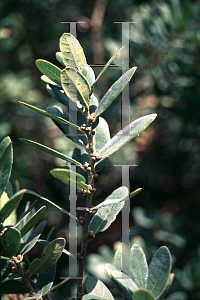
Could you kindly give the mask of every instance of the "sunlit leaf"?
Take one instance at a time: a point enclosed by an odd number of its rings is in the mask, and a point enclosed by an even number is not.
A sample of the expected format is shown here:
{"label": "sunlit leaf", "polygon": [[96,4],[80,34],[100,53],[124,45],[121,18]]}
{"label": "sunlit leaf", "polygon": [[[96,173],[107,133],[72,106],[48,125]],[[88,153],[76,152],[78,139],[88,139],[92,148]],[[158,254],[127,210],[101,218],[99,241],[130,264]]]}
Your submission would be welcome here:
{"label": "sunlit leaf", "polygon": [[105,120],[104,118],[100,117],[99,119],[99,123],[97,127],[95,129],[95,134],[93,139],[94,153],[99,153],[99,152],[103,147],[110,139],[110,133],[109,129],[108,124]]}
{"label": "sunlit leaf", "polygon": [[130,195],[130,199],[138,194],[142,189],[143,188],[139,188],[137,189],[132,192],[131,193]]}
{"label": "sunlit leaf", "polygon": [[169,276],[169,277],[165,286],[161,293],[162,294],[159,294],[156,298],[156,300],[163,300],[167,293],[172,283],[174,278],[174,274],[172,272]]}
{"label": "sunlit leaf", "polygon": [[[84,282],[84,286],[86,290],[87,293],[92,295],[94,296],[98,296],[102,297],[107,300],[114,300],[114,299],[111,293],[107,287],[98,279],[92,276],[88,276],[85,280]],[[93,298],[88,298],[91,299]]]}
{"label": "sunlit leaf", "polygon": [[84,52],[79,42],[72,34],[68,33],[64,33],[60,39],[60,48],[62,55],[63,61],[66,67],[71,67],[75,68],[76,67],[81,70],[85,64],[87,64]]}
{"label": "sunlit leaf", "polygon": [[45,75],[51,80],[60,86],[61,86],[60,73],[61,75],[61,69],[56,66],[53,64],[45,60],[39,59],[37,60],[36,61],[36,65],[41,72]]}
{"label": "sunlit leaf", "polygon": [[145,288],[147,287],[148,273],[148,267],[145,255],[141,247],[136,244],[135,244],[131,247],[130,254],[130,276],[139,288]]}
{"label": "sunlit leaf", "polygon": [[86,64],[86,66],[85,64],[82,70],[82,73],[86,78],[90,86],[92,86],[94,84],[95,80],[95,75],[93,70],[90,66]]}
{"label": "sunlit leaf", "polygon": [[99,152],[99,155],[104,156],[108,156],[112,154],[118,150],[123,146],[129,141],[135,137],[140,133],[145,130],[148,125],[155,119],[157,115],[155,114],[151,114],[137,119],[125,127],[121,130],[107,143],[104,146]]}
{"label": "sunlit leaf", "polygon": [[56,58],[59,62],[61,65],[65,66],[64,61],[63,63],[62,53],[60,52],[56,52]]}
{"label": "sunlit leaf", "polygon": [[[10,177],[12,166],[13,156],[11,144],[11,139],[7,136],[1,141],[0,146],[1,167],[0,174],[0,198],[1,196],[5,190],[7,185],[7,183]],[[6,160],[4,163],[4,159],[6,158]]]}
{"label": "sunlit leaf", "polygon": [[99,115],[105,111],[117,97],[128,83],[131,79],[136,70],[136,67],[133,67],[124,74],[111,86],[107,92],[103,97],[100,102],[98,107],[95,112],[96,115]]}

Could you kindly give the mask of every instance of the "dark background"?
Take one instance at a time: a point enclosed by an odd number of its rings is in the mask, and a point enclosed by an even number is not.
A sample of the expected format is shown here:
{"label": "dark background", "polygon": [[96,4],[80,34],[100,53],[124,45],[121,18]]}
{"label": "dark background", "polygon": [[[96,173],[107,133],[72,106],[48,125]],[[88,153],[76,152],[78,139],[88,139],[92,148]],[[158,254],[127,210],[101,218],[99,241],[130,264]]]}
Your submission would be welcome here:
{"label": "dark background", "polygon": [[[137,70],[130,83],[130,111],[131,121],[146,114],[156,112],[158,117],[144,132],[111,157],[102,171],[96,185],[97,189],[94,203],[99,203],[115,189],[121,185],[121,170],[112,165],[119,163],[139,165],[130,169],[130,191],[142,187],[143,191],[131,200],[130,233],[131,237],[140,236],[144,238],[148,250],[166,244],[174,256],[174,271],[176,276],[171,292],[182,291],[185,299],[200,299],[200,274],[199,270],[200,256],[200,130],[200,52],[200,1],[137,1],[129,0],[65,1],[9,0],[0,2],[0,139],[9,134],[13,142],[14,154],[12,181],[18,180],[20,187],[30,189],[50,199],[65,208],[69,209],[68,188],[53,178],[48,171],[62,163],[54,158],[20,142],[19,138],[24,137],[41,143],[67,154],[74,146],[61,134],[52,121],[34,113],[19,104],[19,100],[43,108],[56,104],[46,90],[45,83],[40,80],[41,73],[35,65],[35,60],[39,58],[47,60],[61,67],[55,57],[55,52],[59,51],[59,39],[64,32],[69,32],[69,25],[60,21],[85,21],[77,26],[77,37],[84,50],[88,64],[105,64],[114,53],[121,47],[122,33],[120,24],[115,24],[114,21],[139,21],[130,25],[130,67],[137,66]],[[47,231],[55,225],[54,237],[68,236],[68,219],[48,205],[47,210],[43,218],[47,220]],[[121,221],[120,216],[104,235],[99,234],[89,248],[89,252],[97,252],[99,246],[105,244],[112,248],[115,241],[120,239]],[[108,110],[102,116],[108,121],[112,137],[120,129],[121,96],[119,96]],[[107,90],[120,75],[120,68],[109,68],[97,86],[95,93],[100,100]],[[19,208],[19,215],[23,210],[26,201],[31,201],[35,198],[27,194]],[[84,199],[79,195],[77,206],[84,206]],[[39,246],[32,250],[33,259],[40,250]],[[102,67],[94,67],[97,76]],[[38,201],[38,208],[45,203]],[[61,259],[62,266],[65,262],[66,257]],[[180,237],[185,243],[178,243]],[[116,64],[120,64],[120,59],[116,59]]]}

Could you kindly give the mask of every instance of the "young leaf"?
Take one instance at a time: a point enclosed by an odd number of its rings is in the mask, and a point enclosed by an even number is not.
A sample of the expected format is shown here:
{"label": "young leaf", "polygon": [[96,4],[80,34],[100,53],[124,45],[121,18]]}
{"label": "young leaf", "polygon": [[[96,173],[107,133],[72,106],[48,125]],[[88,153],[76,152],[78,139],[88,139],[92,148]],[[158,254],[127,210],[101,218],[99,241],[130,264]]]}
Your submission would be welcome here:
{"label": "young leaf", "polygon": [[112,204],[128,200],[129,199],[128,195],[129,191],[127,187],[123,186],[115,190],[102,202],[94,207],[91,208],[90,211],[96,210],[102,208],[107,208],[109,204],[110,205],[114,205]]}
{"label": "young leaf", "polygon": [[85,64],[82,70],[82,73],[83,75],[87,80],[90,86],[90,87],[94,84],[95,80],[95,75],[93,70],[90,66],[86,64],[86,66]]}
{"label": "young leaf", "polygon": [[99,115],[105,111],[117,97],[128,83],[131,79],[136,70],[136,67],[133,67],[124,74],[114,83],[103,97],[100,102],[98,107],[95,112],[95,115]]}
{"label": "young leaf", "polygon": [[[87,293],[94,296],[98,296],[102,297],[107,300],[114,300],[114,299],[111,293],[107,287],[98,279],[92,276],[89,276],[85,279],[84,284],[85,288]],[[92,299],[91,297],[90,299]]]}
{"label": "young leaf", "polygon": [[[7,183],[10,177],[12,167],[13,155],[12,150],[12,146],[10,149],[11,142],[10,138],[7,136],[1,141],[0,146],[0,155],[2,155],[2,159],[1,162],[2,166],[0,172],[0,198],[1,196],[5,190],[7,185]],[[6,163],[2,163],[6,155],[7,158],[5,162]],[[8,154],[7,152],[8,150]]]}
{"label": "young leaf", "polygon": [[64,63],[66,67],[76,67],[80,70],[82,70],[83,66],[86,64],[87,64],[85,56],[83,49],[78,41],[72,34],[68,33],[64,33],[60,39],[60,48],[63,60]]}
{"label": "young leaf", "polygon": [[74,68],[67,68],[61,71],[61,83],[64,90],[66,94],[72,101],[77,102],[77,101],[81,102],[83,106],[89,107],[89,101],[90,87],[88,82],[86,78],[78,71]]}
{"label": "young leaf", "polygon": [[45,60],[39,59],[37,60],[36,61],[36,65],[41,72],[45,75],[51,80],[60,86],[61,86],[60,73],[61,75],[61,69],[56,66],[53,64]]}
{"label": "young leaf", "polygon": [[113,266],[110,264],[106,264],[105,267],[108,274],[113,282],[117,287],[124,295],[126,300],[133,300],[133,292],[134,292],[138,289],[137,285],[133,282],[131,278],[126,275],[126,274],[119,271]]}
{"label": "young leaf", "polygon": [[35,292],[41,296],[39,297],[41,297],[47,294],[51,288],[53,284],[55,278],[56,270],[56,263],[54,263],[51,267],[39,274],[39,276],[37,280],[35,288]]}
{"label": "young leaf", "polygon": [[134,293],[134,300],[155,300],[155,299],[151,292],[143,288],[139,289]]}
{"label": "young leaf", "polygon": [[110,139],[110,133],[108,125],[106,121],[101,117],[99,117],[99,123],[95,130],[95,134],[93,139],[94,153],[98,153],[103,147]]}
{"label": "young leaf", "polygon": [[158,299],[157,297],[161,294],[168,280],[171,270],[172,261],[171,260],[171,256],[169,251],[167,247],[163,246],[158,249],[154,255],[151,262],[149,266],[149,270],[148,281],[147,289],[152,292],[156,299]]}
{"label": "young leaf", "polygon": [[[89,185],[85,184],[85,178],[81,175],[72,171],[71,171],[67,169],[53,169],[53,170],[49,172],[56,178],[60,180],[65,184],[68,185],[70,184],[71,186],[76,188],[77,185],[77,188],[80,188],[88,191],[89,189]],[[71,179],[70,177],[71,174]]]}
{"label": "young leaf", "polygon": [[21,233],[21,237],[22,237],[30,230],[35,226],[43,214],[46,208],[46,206],[44,206],[40,208],[28,221],[25,225],[20,231]]}
{"label": "young leaf", "polygon": [[78,166],[82,168],[82,164],[75,160],[57,151],[43,145],[33,141],[27,139],[21,138],[20,139],[21,141],[32,146],[45,152],[54,156],[70,162],[77,165]]}
{"label": "young leaf", "polygon": [[117,151],[129,141],[135,137],[144,130],[145,130],[148,125],[155,119],[157,115],[155,114],[151,114],[146,116],[137,119],[125,127],[116,134],[109,142],[105,144],[103,148],[99,151],[99,155],[105,157],[110,155]]}
{"label": "young leaf", "polygon": [[130,276],[139,288],[145,288],[147,287],[148,273],[148,267],[145,255],[141,247],[136,244],[135,244],[131,247],[130,254]]}
{"label": "young leaf", "polygon": [[23,196],[26,191],[24,188],[23,190],[21,190],[12,196],[9,201],[5,204],[1,210],[0,217],[0,223],[3,223],[10,215],[16,208],[21,200]]}
{"label": "young leaf", "polygon": [[61,65],[65,66],[64,61],[63,63],[62,53],[60,52],[56,52],[56,58],[59,62]]}
{"label": "young leaf", "polygon": [[36,258],[36,259],[33,260],[29,267],[29,276],[30,278],[33,274],[37,274],[42,272],[46,270],[56,262],[57,262],[63,251],[65,244],[66,243],[64,238],[58,238],[54,240],[46,247],[43,258],[41,259]]}
{"label": "young leaf", "polygon": [[1,247],[0,248],[0,255],[7,257],[11,257],[16,254],[19,249],[20,245],[20,240],[21,236],[20,232],[16,228],[10,227],[8,228],[4,228],[4,231],[0,238]]}
{"label": "young leaf", "polygon": [[106,64],[102,70],[99,74],[98,76],[92,85],[93,88],[96,83],[106,70],[115,58],[121,51],[125,46],[124,46],[118,50],[110,59]]}
{"label": "young leaf", "polygon": [[76,220],[77,220],[77,217],[74,216],[70,213],[56,204],[44,197],[30,190],[26,190],[26,193],[34,195],[37,197],[38,197],[46,201],[55,207],[63,213],[69,215]]}
{"label": "young leaf", "polygon": [[116,218],[116,217],[124,206],[124,201],[121,201],[123,202],[110,204],[105,207],[99,208],[97,212],[92,218],[89,224],[89,230],[94,232],[94,234],[105,231],[111,224]]}
{"label": "young leaf", "polygon": [[20,101],[18,102],[32,110],[48,117],[52,119],[54,119],[58,121],[73,127],[81,131],[80,127],[60,117],[58,117],[43,110],[28,104]]}

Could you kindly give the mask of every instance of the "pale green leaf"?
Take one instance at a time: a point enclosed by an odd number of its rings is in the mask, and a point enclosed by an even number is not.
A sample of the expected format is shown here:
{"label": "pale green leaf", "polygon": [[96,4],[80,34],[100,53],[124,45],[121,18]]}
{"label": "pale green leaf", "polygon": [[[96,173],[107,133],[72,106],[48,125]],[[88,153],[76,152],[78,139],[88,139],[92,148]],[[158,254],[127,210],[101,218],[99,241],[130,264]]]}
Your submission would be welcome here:
{"label": "pale green leaf", "polygon": [[139,245],[135,244],[131,247],[130,254],[130,276],[139,288],[145,288],[147,287],[148,273],[148,267],[145,255],[142,249]]}
{"label": "pale green leaf", "polygon": [[9,179],[10,177],[12,166],[13,158],[13,154],[10,137],[7,136],[1,141],[0,146],[1,163],[0,176],[0,198],[1,196],[5,190]]}
{"label": "pale green leaf", "polygon": [[110,139],[110,133],[109,129],[108,124],[103,117],[99,117],[99,123],[97,127],[95,129],[95,134],[93,138],[93,141],[94,153],[98,153],[103,147]]}
{"label": "pale green leaf", "polygon": [[[86,290],[87,293],[94,296],[98,296],[102,297],[107,300],[114,300],[114,299],[111,293],[107,287],[98,279],[92,276],[88,276],[85,280],[84,282],[84,286]],[[93,298],[88,298],[91,299]]]}
{"label": "pale green leaf", "polygon": [[59,62],[61,65],[65,66],[64,61],[63,63],[62,53],[60,52],[56,52],[56,58]]}
{"label": "pale green leaf", "polygon": [[45,75],[51,80],[60,86],[61,86],[60,73],[61,75],[61,69],[56,66],[53,64],[45,60],[39,59],[37,60],[36,61],[36,65],[41,72]]}
{"label": "pale green leaf", "polygon": [[124,74],[111,86],[107,92],[103,97],[100,102],[98,107],[95,112],[95,115],[99,115],[105,111],[117,97],[128,83],[131,79],[136,70],[136,67],[133,67]]}
{"label": "pale green leaf", "polygon": [[99,151],[99,155],[105,157],[110,155],[117,151],[129,141],[135,137],[140,133],[145,130],[148,125],[155,119],[157,115],[155,114],[151,114],[137,119],[125,127],[116,134],[109,142],[105,144],[103,148]]}

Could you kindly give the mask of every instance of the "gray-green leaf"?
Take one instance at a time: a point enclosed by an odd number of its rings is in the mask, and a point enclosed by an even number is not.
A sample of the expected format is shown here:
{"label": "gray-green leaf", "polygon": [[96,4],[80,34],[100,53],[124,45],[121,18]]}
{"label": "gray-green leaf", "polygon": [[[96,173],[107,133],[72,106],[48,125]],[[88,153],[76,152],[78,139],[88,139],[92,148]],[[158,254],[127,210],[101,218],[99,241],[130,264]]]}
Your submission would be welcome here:
{"label": "gray-green leaf", "polygon": [[130,256],[130,276],[140,289],[141,288],[145,288],[147,287],[148,273],[148,267],[145,255],[142,249],[139,245],[135,244],[131,247]]}

